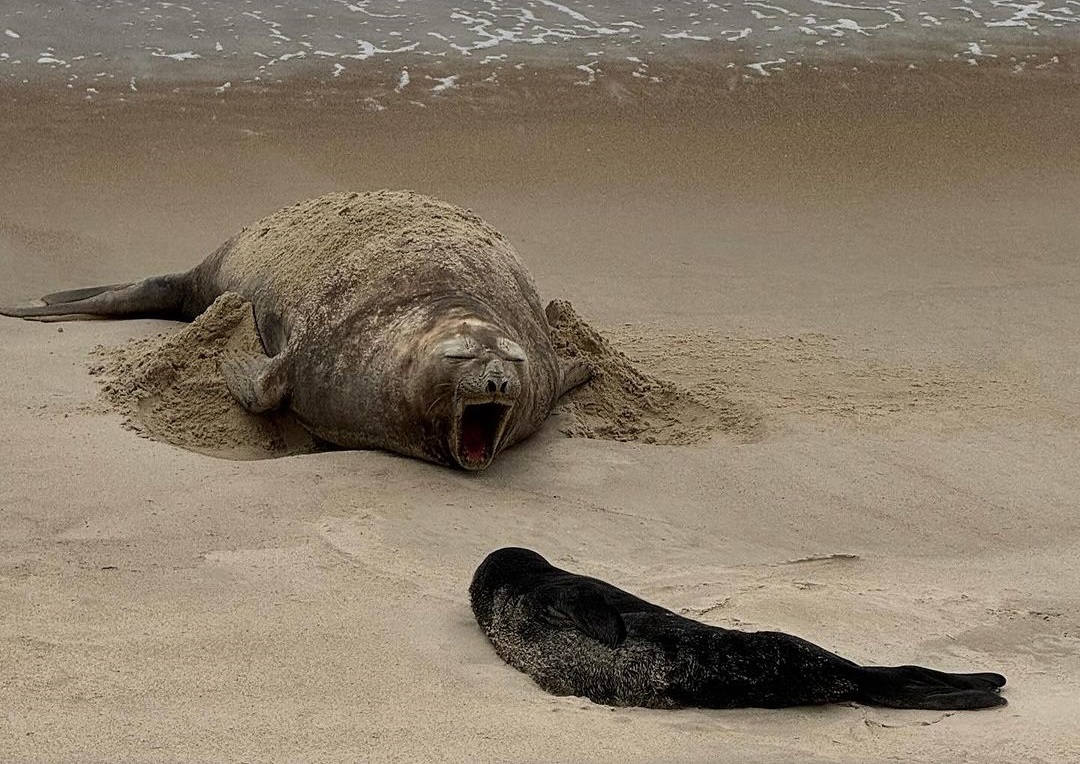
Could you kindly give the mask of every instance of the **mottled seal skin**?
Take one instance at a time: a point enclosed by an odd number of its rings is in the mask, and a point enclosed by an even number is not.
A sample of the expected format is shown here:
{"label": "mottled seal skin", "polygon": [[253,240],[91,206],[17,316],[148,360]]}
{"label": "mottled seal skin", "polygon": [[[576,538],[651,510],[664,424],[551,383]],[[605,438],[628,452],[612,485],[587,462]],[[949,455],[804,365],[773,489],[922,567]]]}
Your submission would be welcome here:
{"label": "mottled seal skin", "polygon": [[561,394],[589,378],[584,365],[562,366],[552,346],[547,318],[530,275],[507,240],[473,213],[448,203],[408,191],[330,194],[283,209],[242,230],[191,271],[151,278],[136,283],[87,288],[47,295],[42,306],[0,309],[3,314],[31,319],[83,315],[127,317],[148,315],[193,320],[224,292],[235,292],[251,302],[266,355],[228,358],[220,367],[231,392],[249,411],[262,412],[287,404],[313,435],[341,447],[382,449],[472,471],[488,466],[497,453],[536,432]]}
{"label": "mottled seal skin", "polygon": [[555,568],[533,550],[506,547],[490,554],[476,570],[469,592],[475,618],[503,660],[532,677],[543,689],[555,694],[583,696],[595,702],[615,706],[732,708],[737,707],[780,707],[845,701],[898,708],[941,709],[974,709],[1006,705],[1006,700],[997,693],[1007,680],[995,673],[953,674],[915,666],[881,667],[861,666],[792,635],[776,632],[741,632],[705,625],[643,600],[602,581]]}

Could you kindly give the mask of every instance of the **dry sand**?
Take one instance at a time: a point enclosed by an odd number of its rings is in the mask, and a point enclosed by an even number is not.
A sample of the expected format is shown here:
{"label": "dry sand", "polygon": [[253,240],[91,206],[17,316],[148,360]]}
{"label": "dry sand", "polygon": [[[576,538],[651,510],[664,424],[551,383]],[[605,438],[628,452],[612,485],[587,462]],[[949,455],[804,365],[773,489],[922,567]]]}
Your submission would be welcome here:
{"label": "dry sand", "polygon": [[[533,270],[544,297],[568,299],[647,380],[728,412],[712,436],[677,446],[566,437],[559,430],[593,425],[567,412],[477,476],[375,452],[327,452],[249,461],[224,459],[136,436],[99,401],[92,349],[192,330],[160,321],[0,322],[0,750],[3,761],[928,761],[1070,762],[1080,757],[1080,564],[1076,560],[1080,383],[1080,180],[1076,91],[1022,83],[962,88],[929,78],[912,92],[784,91],[663,114],[531,122],[481,119],[468,109],[415,120],[277,100],[260,109],[163,100],[113,113],[18,96],[0,127],[0,144],[23,149],[5,157],[0,194],[0,301],[187,268],[246,222],[292,201],[333,189],[409,187],[470,207],[508,236]],[[786,629],[861,661],[1003,671],[1010,679],[1006,709],[952,714],[843,706],[722,712],[613,709],[547,695],[498,659],[470,617],[465,591],[473,568],[489,549],[515,543],[717,625]]]}

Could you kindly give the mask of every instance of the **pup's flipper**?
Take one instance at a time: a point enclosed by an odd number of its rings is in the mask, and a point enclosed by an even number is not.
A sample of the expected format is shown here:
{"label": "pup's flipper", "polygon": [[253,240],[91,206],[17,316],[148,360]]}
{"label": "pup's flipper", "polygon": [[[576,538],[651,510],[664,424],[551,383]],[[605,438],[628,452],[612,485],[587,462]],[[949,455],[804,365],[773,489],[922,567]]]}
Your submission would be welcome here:
{"label": "pup's flipper", "polygon": [[545,618],[551,623],[558,626],[571,626],[586,635],[614,649],[626,639],[626,626],[620,613],[591,585],[570,585],[564,584],[540,587],[532,593],[544,607]]}
{"label": "pup's flipper", "polygon": [[948,673],[917,666],[863,667],[860,678],[861,696],[858,701],[881,706],[897,708],[944,710],[965,710],[1006,706],[1007,700],[997,693],[1006,683],[1005,677],[995,673]]}

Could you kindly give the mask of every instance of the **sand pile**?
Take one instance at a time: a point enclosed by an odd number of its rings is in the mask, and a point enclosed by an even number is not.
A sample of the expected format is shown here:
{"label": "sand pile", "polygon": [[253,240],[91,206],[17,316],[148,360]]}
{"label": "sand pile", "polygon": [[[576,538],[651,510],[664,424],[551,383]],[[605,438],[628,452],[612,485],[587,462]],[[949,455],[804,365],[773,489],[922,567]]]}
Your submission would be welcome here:
{"label": "sand pile", "polygon": [[315,440],[289,414],[255,415],[244,410],[231,395],[218,368],[222,356],[229,351],[263,352],[250,304],[232,292],[221,295],[198,319],[172,334],[162,334],[114,348],[96,348],[97,359],[90,372],[103,376],[103,396],[126,416],[126,425],[144,436],[215,456],[240,459],[276,457],[316,450]]}
{"label": "sand pile", "polygon": [[743,406],[733,403],[718,395],[711,395],[708,403],[670,382],[648,374],[637,366],[577,314],[568,302],[556,300],[548,307],[553,342],[559,355],[568,358],[584,358],[592,364],[596,374],[591,381],[569,395],[569,409],[575,422],[563,431],[569,436],[670,445],[690,444],[704,440],[716,431],[725,431],[749,437],[758,427],[756,417]]}

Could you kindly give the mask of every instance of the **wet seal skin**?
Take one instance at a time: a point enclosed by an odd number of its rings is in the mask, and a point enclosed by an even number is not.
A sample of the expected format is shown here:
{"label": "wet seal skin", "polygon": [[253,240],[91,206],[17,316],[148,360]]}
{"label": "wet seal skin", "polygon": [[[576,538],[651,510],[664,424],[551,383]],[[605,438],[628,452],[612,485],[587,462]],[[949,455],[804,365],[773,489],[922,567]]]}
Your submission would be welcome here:
{"label": "wet seal skin", "polygon": [[334,193],[285,208],[242,230],[190,271],[130,283],[70,290],[44,296],[44,305],[0,309],[0,314],[37,320],[86,315],[116,317],[157,316],[191,321],[228,291],[251,303],[264,354],[232,354],[220,367],[231,392],[247,410],[258,413],[288,406],[305,428],[323,441],[346,448],[380,449],[469,470],[485,469],[499,452],[536,432],[562,394],[590,378],[586,362],[560,362],[552,345],[548,321],[531,277],[508,240],[470,211],[411,191],[381,191],[365,193]]}
{"label": "wet seal skin", "polygon": [[917,666],[862,666],[794,636],[779,632],[743,632],[705,625],[643,600],[603,581],[558,569],[533,550],[506,547],[491,553],[476,570],[469,591],[474,616],[501,658],[553,694],[582,696],[602,705],[662,708],[694,707],[715,708],[756,707],[772,708],[846,701],[895,708],[950,710],[978,709],[1007,705],[999,691],[1007,679],[997,673],[947,673]]}

